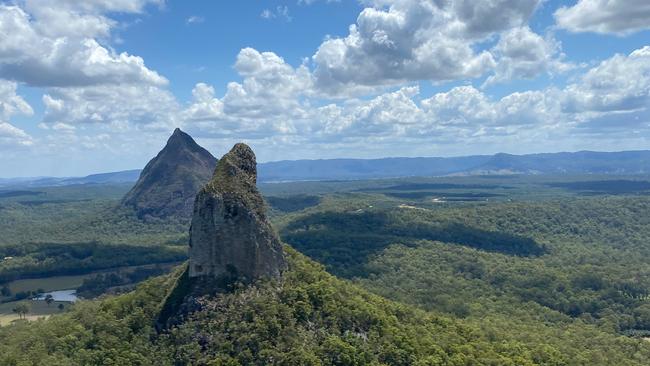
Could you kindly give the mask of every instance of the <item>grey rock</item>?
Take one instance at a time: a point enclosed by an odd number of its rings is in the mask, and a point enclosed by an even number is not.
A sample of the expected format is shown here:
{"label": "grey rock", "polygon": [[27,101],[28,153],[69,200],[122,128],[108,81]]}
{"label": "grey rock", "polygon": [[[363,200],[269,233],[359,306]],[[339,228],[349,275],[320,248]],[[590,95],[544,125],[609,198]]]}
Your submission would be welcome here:
{"label": "grey rock", "polygon": [[238,143],[219,161],[212,179],[196,196],[190,232],[189,267],[189,277],[205,279],[235,278],[239,281],[246,282],[265,277],[278,278],[287,265],[279,238],[267,219],[264,201],[256,186],[257,172],[255,155],[248,145]]}
{"label": "grey rock", "polygon": [[197,193],[211,178],[217,161],[209,152],[197,144],[190,136],[177,128],[169,139],[165,147],[160,151],[158,155],[147,164],[133,188],[126,194],[122,201],[122,205],[135,211],[139,218],[154,218],[179,217],[189,219],[192,214],[194,198]]}

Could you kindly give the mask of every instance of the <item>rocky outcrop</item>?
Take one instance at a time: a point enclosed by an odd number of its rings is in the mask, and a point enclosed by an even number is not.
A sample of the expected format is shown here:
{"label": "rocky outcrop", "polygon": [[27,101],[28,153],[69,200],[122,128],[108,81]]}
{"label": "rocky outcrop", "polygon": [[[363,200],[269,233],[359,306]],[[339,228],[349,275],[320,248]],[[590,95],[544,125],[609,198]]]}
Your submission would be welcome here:
{"label": "rocky outcrop", "polygon": [[196,196],[190,232],[189,278],[218,279],[236,279],[242,283],[265,277],[278,278],[286,267],[286,263],[280,240],[267,219],[264,201],[256,187],[257,171],[255,154],[246,144],[238,143],[219,161],[212,179]]}
{"label": "rocky outcrop", "polygon": [[176,129],[165,146],[154,159],[149,162],[141,173],[140,177],[134,186],[122,200],[122,205],[134,210],[139,218],[161,218],[175,216],[189,219],[192,214],[194,199],[197,193],[210,179],[216,165],[217,159],[206,150],[197,144],[190,136],[179,129]]}

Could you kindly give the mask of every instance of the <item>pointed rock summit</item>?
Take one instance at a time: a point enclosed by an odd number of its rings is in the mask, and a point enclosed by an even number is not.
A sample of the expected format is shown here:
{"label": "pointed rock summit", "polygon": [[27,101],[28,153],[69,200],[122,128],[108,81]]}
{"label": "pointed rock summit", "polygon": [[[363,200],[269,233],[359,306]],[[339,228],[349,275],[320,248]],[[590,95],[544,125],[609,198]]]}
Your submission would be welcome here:
{"label": "pointed rock summit", "polygon": [[236,279],[247,282],[264,277],[278,278],[286,267],[286,263],[281,242],[266,217],[264,200],[256,188],[257,171],[255,154],[247,145],[238,142],[218,163],[212,179],[196,196],[190,232],[189,278],[222,279]]}
{"label": "pointed rock summit", "polygon": [[190,218],[192,214],[193,203],[196,194],[205,183],[209,181],[217,162],[216,158],[205,149],[198,145],[189,135],[177,128],[168,140],[166,145],[157,156],[146,165],[134,187],[130,190],[122,200],[122,204],[135,210],[139,218],[176,216]]}

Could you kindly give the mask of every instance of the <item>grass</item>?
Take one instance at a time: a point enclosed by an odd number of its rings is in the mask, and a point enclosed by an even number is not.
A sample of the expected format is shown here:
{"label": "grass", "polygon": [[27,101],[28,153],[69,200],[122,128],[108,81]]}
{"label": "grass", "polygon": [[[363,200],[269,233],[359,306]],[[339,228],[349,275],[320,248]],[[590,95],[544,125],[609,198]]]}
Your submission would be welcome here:
{"label": "grass", "polygon": [[[30,306],[30,312],[26,315],[26,319],[32,321],[44,317],[46,318],[54,314],[62,313],[58,308],[58,304],[63,304],[67,309],[71,304],[68,302],[62,302],[56,301],[48,306],[45,301],[39,301],[29,300],[28,302]],[[0,326],[5,326],[11,324],[12,321],[19,319],[19,315],[13,312],[13,308],[20,302],[10,302],[8,303],[0,304]]]}
{"label": "grass", "polygon": [[96,274],[92,273],[91,274],[67,276],[58,276],[43,278],[29,279],[17,280],[8,284],[13,293],[24,291],[34,291],[38,289],[42,289],[46,292],[70,289],[74,289],[80,287],[84,279],[89,278]]}

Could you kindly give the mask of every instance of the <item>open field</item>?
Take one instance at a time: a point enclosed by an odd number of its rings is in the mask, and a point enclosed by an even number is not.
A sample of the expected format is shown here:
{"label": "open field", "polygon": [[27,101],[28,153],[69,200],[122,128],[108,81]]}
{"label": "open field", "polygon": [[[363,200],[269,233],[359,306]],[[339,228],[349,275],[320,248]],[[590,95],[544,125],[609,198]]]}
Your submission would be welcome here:
{"label": "open field", "polygon": [[8,285],[12,292],[30,291],[34,291],[38,289],[41,289],[47,292],[59,290],[72,289],[80,287],[84,279],[91,277],[93,273],[88,274],[68,276],[58,276],[43,278],[17,280],[10,283]]}
{"label": "open field", "polygon": [[[48,306],[45,301],[35,301],[29,300],[28,302],[30,306],[30,312],[26,315],[26,319],[32,321],[44,317],[48,317],[54,314],[62,313],[58,308],[59,304],[63,304],[67,309],[70,305],[70,302],[54,302]],[[19,319],[19,315],[13,312],[13,308],[20,302],[11,302],[9,303],[0,304],[0,326],[4,326],[8,325],[13,321]]]}

